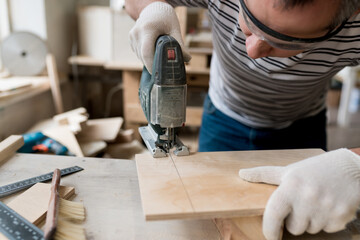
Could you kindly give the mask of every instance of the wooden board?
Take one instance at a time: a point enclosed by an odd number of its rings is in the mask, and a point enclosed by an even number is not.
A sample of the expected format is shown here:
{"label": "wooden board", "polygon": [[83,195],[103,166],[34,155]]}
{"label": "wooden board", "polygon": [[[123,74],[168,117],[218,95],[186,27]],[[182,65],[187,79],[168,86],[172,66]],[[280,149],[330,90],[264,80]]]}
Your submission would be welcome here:
{"label": "wooden board", "polygon": [[[50,196],[51,190],[51,184],[37,183],[10,202],[7,205],[28,220],[38,226],[45,217],[48,207]],[[59,191],[60,197],[64,199],[68,199],[74,195],[75,191],[74,187],[60,186]]]}
{"label": "wooden board", "polygon": [[78,134],[76,136],[79,141],[100,141],[102,140],[107,142],[111,142],[115,140],[118,135],[120,131],[120,129],[123,123],[123,118],[119,117],[116,117],[112,118],[108,118],[100,119],[88,120],[86,124],[86,127]]}
{"label": "wooden board", "polygon": [[21,147],[23,146],[24,142],[24,140],[22,136],[20,135],[11,135],[0,143],[0,163],[9,158]]}
{"label": "wooden board", "polygon": [[[7,205],[19,214],[32,223],[38,226],[45,218],[48,207],[51,191],[51,184],[37,183],[10,202]],[[68,199],[72,197],[75,193],[74,187],[60,186],[59,191],[60,197],[64,199]],[[7,239],[4,235],[0,233],[0,240],[5,240]]]}
{"label": "wooden board", "polygon": [[69,151],[79,157],[84,157],[84,155],[80,146],[75,136],[71,130],[66,126],[59,126],[57,127],[51,128],[44,130],[43,129],[43,134],[57,141],[67,147]]}
{"label": "wooden board", "polygon": [[75,116],[79,115],[84,116],[88,116],[87,111],[85,108],[81,107],[59,114],[55,115],[52,119],[60,125],[65,125],[69,124],[69,120],[68,119],[75,115]]}
{"label": "wooden board", "polygon": [[136,155],[136,161],[143,209],[146,220],[185,219],[220,218],[256,216],[262,215],[267,201],[276,187],[271,185],[250,183],[243,180],[238,176],[239,169],[267,165],[283,166],[322,153],[321,149],[304,149],[300,150],[279,150],[257,151],[194,153],[188,156],[179,157],[172,155],[166,158],[154,158],[149,154]]}

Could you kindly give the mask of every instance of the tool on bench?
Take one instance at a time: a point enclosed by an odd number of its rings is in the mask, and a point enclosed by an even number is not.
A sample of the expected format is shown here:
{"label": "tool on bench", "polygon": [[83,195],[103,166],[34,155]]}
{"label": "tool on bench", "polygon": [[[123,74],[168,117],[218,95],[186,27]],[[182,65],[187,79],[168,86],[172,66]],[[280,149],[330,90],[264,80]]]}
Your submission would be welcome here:
{"label": "tool on bench", "polygon": [[53,240],[64,239],[76,239],[81,240],[86,238],[84,228],[78,223],[85,220],[85,211],[83,203],[69,201],[61,198],[60,199],[59,190],[61,174],[59,169],[55,169],[54,172],[51,185],[51,192],[46,219],[44,231],[44,239],[47,240],[55,239]]}
{"label": "tool on bench", "polygon": [[[52,179],[53,175],[53,171],[49,173],[45,174],[27,179],[13,183],[0,187],[0,198],[7,196],[22,190],[30,187],[35,184],[39,182],[44,182]],[[68,175],[82,170],[84,169],[78,166],[72,166],[74,167],[64,168],[66,169],[61,169],[61,176],[62,176]]]}
{"label": "tool on bench", "polygon": [[0,232],[4,234],[9,240],[15,240],[22,239],[20,240],[35,239],[39,239],[37,240],[43,239],[43,232],[37,227],[24,218],[16,212],[0,201]]}
{"label": "tool on bench", "polygon": [[53,139],[46,136],[41,132],[31,132],[33,133],[29,133],[23,134],[24,140],[24,146],[19,149],[18,152],[21,153],[33,153],[37,152],[48,153],[53,153],[57,155],[74,155],[68,151],[67,147],[58,142]]}
{"label": "tool on bench", "polygon": [[180,156],[189,155],[189,148],[183,144],[177,135],[178,131],[185,125],[186,113],[186,99],[187,89],[185,67],[181,48],[178,42],[171,36],[165,35],[159,37],[156,42],[154,60],[152,68],[152,76],[144,66],[140,82],[139,95],[141,105],[147,119],[149,125],[139,128],[140,134],[151,154],[155,157],[164,157],[175,146],[174,154]]}

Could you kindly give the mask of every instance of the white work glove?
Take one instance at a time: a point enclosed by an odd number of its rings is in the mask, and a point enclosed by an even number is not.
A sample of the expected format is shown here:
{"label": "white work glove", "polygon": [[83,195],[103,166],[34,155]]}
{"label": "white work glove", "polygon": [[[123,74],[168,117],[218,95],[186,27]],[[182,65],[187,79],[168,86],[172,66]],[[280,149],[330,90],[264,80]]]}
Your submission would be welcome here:
{"label": "white work glove", "polygon": [[185,50],[181,34],[180,25],[175,11],[173,7],[167,3],[161,2],[154,2],[145,7],[140,14],[139,18],[137,20],[135,25],[130,32],[130,40],[132,49],[136,54],[138,58],[142,61],[149,72],[152,73],[152,68],[155,49],[155,44],[158,37],[162,35],[169,35],[175,38],[179,43],[181,47],[183,54],[184,61],[186,62],[190,61],[191,57],[189,53]]}
{"label": "white work glove", "polygon": [[329,232],[335,232],[344,229],[346,224],[355,218],[356,211],[360,204],[360,156],[348,150],[343,148],[312,157],[296,163],[291,164],[285,167],[270,166],[247,169],[241,169],[239,172],[240,177],[247,181],[254,182],[262,182],[276,185],[280,185],[271,196],[267,203],[263,218],[263,232],[267,240],[278,240],[282,229],[283,220],[285,220],[288,231],[296,236],[306,232],[314,234],[322,230]]}

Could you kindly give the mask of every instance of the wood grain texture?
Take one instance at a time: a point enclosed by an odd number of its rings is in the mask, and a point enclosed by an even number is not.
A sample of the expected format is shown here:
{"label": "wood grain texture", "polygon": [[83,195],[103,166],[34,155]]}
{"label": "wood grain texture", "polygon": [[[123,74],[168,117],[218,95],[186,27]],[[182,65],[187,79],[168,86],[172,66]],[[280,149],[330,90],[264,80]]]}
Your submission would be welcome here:
{"label": "wood grain texture", "polygon": [[[137,168],[139,179],[140,190],[142,196],[151,196],[151,199],[143,201],[143,209],[147,211],[146,219],[150,221],[152,215],[157,215],[159,214],[163,216],[167,219],[171,219],[179,214],[186,215],[195,212],[193,208],[181,181],[181,180],[178,176],[177,171],[172,160],[169,158],[162,158],[155,162],[153,161],[148,161],[148,159],[153,157],[147,153],[141,155],[137,155],[136,158],[137,163],[141,161],[141,164],[137,164]],[[169,204],[162,205],[163,202],[168,200]],[[157,176],[153,176],[155,172]],[[150,182],[149,179],[153,179]]]}
{"label": "wood grain texture", "polygon": [[[267,201],[276,187],[271,185],[250,183],[243,180],[238,176],[238,169],[269,165],[283,166],[322,153],[321,149],[303,149],[301,150],[281,150],[228,152],[194,153],[188,156],[179,157],[171,155],[173,162],[170,157],[155,159],[150,154],[136,155],[136,161],[141,195],[144,213],[147,220],[185,219],[222,218],[257,216],[262,215]],[[180,209],[176,213],[174,209]],[[173,199],[182,199],[177,201]]]}
{"label": "wood grain texture", "polygon": [[[43,183],[38,183],[33,186],[21,194],[16,198],[7,204],[10,207],[25,218],[34,224],[38,225],[44,220],[48,207],[50,196],[51,190],[51,185]],[[60,197],[64,199],[68,199],[72,197],[75,193],[74,187],[60,186],[59,193]]]}
{"label": "wood grain texture", "polygon": [[0,163],[11,157],[19,148],[23,146],[24,142],[24,140],[22,136],[20,135],[11,135],[0,143]]}
{"label": "wood grain texture", "polygon": [[[142,212],[135,161],[130,160],[76,157],[67,157],[54,155],[34,154],[16,154],[11,160],[4,163],[0,169],[0,186],[46,172],[50,172],[57,168],[64,168],[76,165],[85,168],[80,172],[62,177],[61,184],[75,187],[77,193],[71,201],[83,202],[86,209],[86,218],[84,225],[86,231],[87,239],[102,240],[127,239],[170,240],[187,240],[191,239],[202,240],[219,240],[220,236],[216,227],[211,220],[184,220],[161,221],[146,222]],[[6,204],[18,195],[14,194],[8,198],[0,199]]]}
{"label": "wood grain texture", "polygon": [[[51,185],[43,183],[38,183],[33,186],[6,204],[15,211],[33,224],[38,226],[42,223],[45,218],[48,208],[49,201],[50,197],[50,193]],[[68,199],[72,197],[75,193],[74,187],[60,186],[59,190],[59,194],[61,198]],[[4,235],[0,233],[0,240],[5,240],[7,239]]]}
{"label": "wood grain texture", "polygon": [[[145,221],[140,199],[140,194],[135,162],[131,160],[73,157],[39,154],[15,154],[10,160],[5,162],[0,168],[0,186],[47,172],[51,172],[56,168],[64,168],[77,165],[86,169],[77,173],[62,177],[62,184],[74,187],[78,190],[72,201],[83,202],[86,209],[86,217],[85,224],[87,239],[102,240],[125,239],[170,240],[217,240],[222,239],[214,223],[210,220],[182,220],[160,221]],[[283,240],[356,240],[360,235],[360,220],[357,220],[348,225],[347,230],[331,234],[322,232],[315,235],[306,234],[299,236],[293,236],[285,231]],[[15,194],[0,200],[7,204],[19,195]]]}

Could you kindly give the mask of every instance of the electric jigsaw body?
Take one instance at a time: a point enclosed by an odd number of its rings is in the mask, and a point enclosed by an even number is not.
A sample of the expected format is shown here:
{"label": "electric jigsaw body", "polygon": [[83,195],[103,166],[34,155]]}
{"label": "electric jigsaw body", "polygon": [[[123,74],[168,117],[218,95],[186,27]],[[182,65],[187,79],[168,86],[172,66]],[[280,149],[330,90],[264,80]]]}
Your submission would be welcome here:
{"label": "electric jigsaw body", "polygon": [[165,35],[159,37],[156,42],[154,60],[152,70],[152,76],[144,66],[140,82],[139,93],[139,97],[141,105],[148,122],[148,126],[140,127],[139,130],[140,134],[151,154],[155,157],[164,157],[175,146],[174,155],[189,155],[189,149],[180,140],[177,135],[178,131],[185,125],[186,115],[186,97],[187,89],[185,67],[180,45],[172,36]]}

